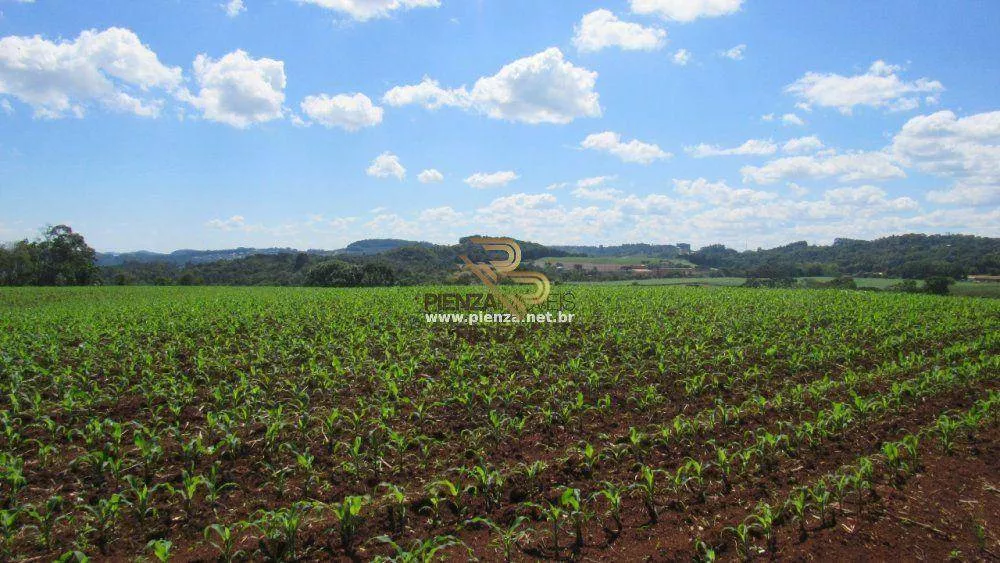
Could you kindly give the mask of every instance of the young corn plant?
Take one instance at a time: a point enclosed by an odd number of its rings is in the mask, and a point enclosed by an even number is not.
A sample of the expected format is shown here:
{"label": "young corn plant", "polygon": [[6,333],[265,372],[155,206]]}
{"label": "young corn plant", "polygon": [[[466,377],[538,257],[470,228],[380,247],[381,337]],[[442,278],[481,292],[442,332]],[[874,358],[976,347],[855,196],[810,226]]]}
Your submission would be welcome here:
{"label": "young corn plant", "polygon": [[811,504],[809,495],[806,489],[799,488],[789,496],[784,506],[784,512],[789,515],[792,521],[798,524],[799,538],[800,542],[805,541],[808,536],[806,525],[806,521]]}
{"label": "young corn plant", "polygon": [[732,536],[737,555],[742,559],[747,561],[751,559],[753,547],[753,531],[752,527],[745,523],[741,523],[735,526],[725,528],[725,532]]}
{"label": "young corn plant", "polygon": [[379,486],[385,490],[382,499],[382,503],[385,507],[387,520],[392,531],[397,533],[402,532],[406,525],[407,519],[407,507],[408,499],[403,489],[392,483],[383,483]]}
{"label": "young corn plant", "polygon": [[203,486],[204,478],[200,476],[193,476],[186,471],[183,471],[180,486],[176,487],[168,483],[164,485],[169,494],[180,499],[183,510],[189,519],[194,516],[194,503],[197,497],[198,489]]}
{"label": "young corn plant", "polygon": [[26,512],[27,516],[35,523],[30,526],[36,531],[39,545],[44,549],[48,549],[52,547],[52,536],[56,526],[61,522],[69,518],[70,514],[61,514],[65,503],[61,496],[51,496],[46,502],[43,508],[29,508]]}
{"label": "young corn plant", "polygon": [[[429,563],[442,560],[439,552],[457,545],[465,545],[452,535],[438,536],[424,540],[419,539],[415,540],[408,546],[402,546],[387,536],[383,535],[373,539],[390,546],[395,553],[390,556],[378,555],[372,560],[376,563]],[[471,560],[472,552],[466,546],[467,556]]]}
{"label": "young corn plant", "polygon": [[549,502],[544,505],[540,505],[533,503],[527,503],[527,505],[539,510],[544,520],[550,523],[552,545],[554,553],[558,554],[560,550],[559,536],[562,526],[562,521],[566,516],[565,512],[560,504]]}
{"label": "young corn plant", "polygon": [[464,473],[474,481],[471,487],[472,494],[480,496],[484,499],[487,511],[491,511],[499,505],[502,499],[503,490],[506,480],[505,476],[499,471],[485,466],[476,466],[470,469],[465,469]]}
{"label": "young corn plant", "polygon": [[90,520],[89,524],[94,535],[94,542],[103,556],[108,554],[107,548],[113,540],[113,532],[118,522],[122,500],[121,496],[116,493],[107,498],[101,498],[94,504],[83,505],[83,508],[89,516]]}
{"label": "young corn plant", "polygon": [[943,414],[938,419],[934,428],[937,433],[943,452],[947,455],[952,455],[954,448],[954,442],[955,436],[961,425],[958,421],[948,416]]}
{"label": "young corn plant", "polygon": [[298,556],[298,539],[299,531],[304,524],[308,513],[314,507],[311,503],[295,503],[292,507],[274,511],[262,511],[258,513],[258,518],[253,524],[261,535],[258,542],[260,552],[265,559],[271,561],[294,561]]}
{"label": "young corn plant", "polygon": [[764,538],[767,543],[767,551],[773,554],[776,553],[776,538],[774,531],[779,515],[770,505],[764,502],[759,502],[753,514],[748,517],[752,527]]}
{"label": "young corn plant", "polygon": [[363,511],[370,501],[368,496],[347,496],[339,503],[334,503],[330,507],[338,522],[338,531],[342,548],[350,555],[354,555],[355,547],[354,543],[359,529],[363,521]]}
{"label": "young corn plant", "polygon": [[150,541],[146,544],[146,548],[151,552],[155,560],[162,563],[166,563],[170,558],[173,545],[171,541],[163,539],[155,539]]}
{"label": "young corn plant", "polygon": [[657,523],[659,519],[657,504],[658,487],[656,481],[656,475],[662,471],[654,470],[647,466],[641,466],[637,482],[632,485],[631,489],[637,493],[641,498],[648,515],[650,523]]}
{"label": "young corn plant", "polygon": [[574,532],[574,538],[573,551],[578,554],[584,545],[584,527],[587,521],[592,517],[592,513],[588,510],[579,489],[573,488],[566,488],[560,496],[559,503],[566,513],[572,523]]}
{"label": "young corn plant", "polygon": [[19,530],[17,523],[19,515],[19,512],[15,509],[4,509],[0,511],[0,554],[6,562],[11,555],[11,546],[15,537]]}
{"label": "young corn plant", "polygon": [[490,529],[492,537],[490,544],[492,546],[503,554],[503,560],[507,563],[512,562],[515,550],[520,548],[521,543],[529,538],[534,531],[524,525],[529,520],[523,516],[519,516],[508,526],[500,525],[487,518],[477,517],[468,522],[484,525]]}
{"label": "young corn plant", "polygon": [[625,488],[607,481],[602,482],[602,488],[593,494],[592,498],[604,497],[608,507],[607,514],[611,519],[614,524],[614,528],[610,528],[605,524],[603,527],[610,539],[614,539],[618,537],[623,529],[621,514],[623,496],[626,490]]}
{"label": "young corn plant", "polygon": [[527,482],[528,488],[538,493],[542,492],[543,486],[540,477],[543,472],[548,468],[548,464],[540,460],[536,460],[529,464],[520,463],[519,469]]}
{"label": "young corn plant", "polygon": [[219,560],[227,563],[231,563],[236,559],[243,556],[244,552],[236,548],[237,536],[236,527],[225,526],[215,523],[206,527],[203,533],[204,539],[219,551]]}
{"label": "young corn plant", "polygon": [[423,512],[430,513],[433,525],[438,526],[442,525],[444,516],[443,509],[447,508],[460,518],[464,517],[466,507],[462,500],[462,490],[450,480],[442,479],[429,484],[426,489],[428,493],[428,504]]}

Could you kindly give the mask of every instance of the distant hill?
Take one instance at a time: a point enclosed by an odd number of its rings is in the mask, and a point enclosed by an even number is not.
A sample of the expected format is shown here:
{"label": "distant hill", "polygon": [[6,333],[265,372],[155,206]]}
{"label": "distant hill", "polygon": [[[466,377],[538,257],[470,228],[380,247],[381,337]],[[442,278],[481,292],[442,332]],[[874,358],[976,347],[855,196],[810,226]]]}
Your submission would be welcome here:
{"label": "distant hill", "polygon": [[[105,283],[244,285],[303,285],[309,282],[309,269],[332,261],[361,268],[378,266],[390,270],[395,283],[406,285],[425,283],[451,283],[459,278],[460,255],[468,255],[473,261],[485,261],[491,258],[485,250],[465,236],[457,245],[438,245],[426,242],[395,239],[376,239],[357,241],[340,250],[315,250],[301,251],[278,248],[263,249],[243,248],[229,250],[201,251],[182,250],[167,254],[140,252],[101,255],[99,261]],[[527,261],[550,256],[566,256],[567,252],[527,241],[518,241],[522,249],[522,260]]]}
{"label": "distant hill", "polygon": [[618,257],[641,256],[656,258],[672,258],[688,254],[691,250],[690,244],[680,243],[673,245],[657,245],[642,243],[631,243],[613,246],[562,246],[558,245],[551,247],[576,256],[605,257]]}
{"label": "distant hill", "polygon": [[[710,245],[690,254],[686,245],[629,244],[616,246],[548,246],[520,240],[523,261],[572,256],[586,256],[603,259],[634,256],[668,259],[684,259],[722,275],[741,277],[878,276],[923,279],[934,274],[960,278],[970,274],[1000,274],[1000,239],[965,235],[931,235],[909,234],[868,241],[838,238],[832,245],[815,245],[799,242],[771,249],[739,252],[721,245]],[[384,267],[392,272],[394,283],[405,285],[424,283],[452,283],[461,280],[458,256],[464,254],[477,263],[491,258],[487,253],[465,236],[455,245],[438,245],[425,242],[396,239],[376,239],[357,241],[340,250],[317,250],[299,251],[288,248],[243,248],[205,251],[181,250],[167,254],[144,252],[98,254],[98,261],[105,283],[184,283],[242,285],[304,285],[311,268],[335,260],[358,267]],[[548,272],[557,279],[569,279],[575,272]]]}
{"label": "distant hill", "polygon": [[687,257],[691,262],[702,266],[749,272],[762,268],[786,271],[791,275],[852,275],[867,274],[909,278],[922,278],[932,274],[959,277],[970,274],[1000,274],[1000,239],[967,235],[940,235],[906,234],[869,241],[839,238],[831,245],[811,245],[804,241],[769,249],[740,252],[718,245],[705,246]]}
{"label": "distant hill", "polygon": [[122,253],[97,253],[97,265],[101,267],[122,265],[128,262],[137,263],[167,263],[176,265],[209,263],[224,260],[234,260],[255,255],[272,255],[298,252],[290,248],[270,248],[262,249],[241,247],[235,249],[213,250],[197,250],[183,249],[168,253],[159,253],[147,251],[141,251]]}
{"label": "distant hill", "polygon": [[337,254],[374,255],[405,247],[423,247],[428,248],[436,245],[428,242],[397,239],[368,239],[354,242],[350,244],[342,250],[337,251]]}

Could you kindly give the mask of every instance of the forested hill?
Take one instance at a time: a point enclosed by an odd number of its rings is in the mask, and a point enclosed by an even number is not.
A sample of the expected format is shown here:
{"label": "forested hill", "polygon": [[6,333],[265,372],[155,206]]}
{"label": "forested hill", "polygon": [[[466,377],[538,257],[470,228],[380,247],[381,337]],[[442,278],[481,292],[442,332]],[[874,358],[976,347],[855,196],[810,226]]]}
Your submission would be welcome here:
{"label": "forested hill", "polygon": [[[401,285],[468,281],[458,272],[460,254],[480,262],[492,258],[468,236],[454,246],[392,239],[361,240],[341,250],[237,249],[213,251],[180,250],[166,255],[146,252],[98,256],[68,225],[50,228],[43,239],[0,245],[0,285],[140,284],[287,285]],[[940,275],[958,279],[971,274],[1000,274],[1000,239],[963,235],[931,235],[909,234],[868,241],[839,238],[828,247],[800,242],[765,250],[739,252],[721,245],[706,246],[686,256],[701,275],[761,278],[787,278],[809,276],[899,277],[918,280]],[[579,255],[580,247],[554,247],[520,240],[523,261]],[[544,270],[554,281],[585,279],[627,279],[631,272],[585,272],[553,266]],[[687,245],[632,245],[613,247],[595,247],[606,252],[623,253],[642,258],[644,252],[673,252]]]}
{"label": "forested hill", "polygon": [[790,275],[846,275],[877,274],[895,277],[922,278],[931,275],[944,275],[956,277],[972,274],[1000,274],[1000,239],[965,235],[937,235],[908,234],[871,240],[838,239],[830,246],[812,245],[802,241],[771,249],[741,252],[717,244],[702,248],[687,257],[691,262],[702,266],[737,271],[752,271],[762,268],[774,270],[791,270]]}
{"label": "forested hill", "polygon": [[[104,267],[100,270],[105,284],[155,284],[268,285],[385,285],[454,282],[458,277],[459,255],[468,255],[473,261],[485,261],[490,258],[481,246],[471,243],[471,237],[465,237],[456,245],[436,245],[431,243],[385,239],[359,241],[337,251],[317,251],[249,252],[243,257],[217,259],[210,262],[179,263],[175,260],[154,260],[132,261]],[[544,257],[568,256],[566,252],[528,241],[518,241],[522,250],[522,260],[529,261]],[[212,251],[226,257],[230,251]],[[237,249],[245,253],[253,249]]]}

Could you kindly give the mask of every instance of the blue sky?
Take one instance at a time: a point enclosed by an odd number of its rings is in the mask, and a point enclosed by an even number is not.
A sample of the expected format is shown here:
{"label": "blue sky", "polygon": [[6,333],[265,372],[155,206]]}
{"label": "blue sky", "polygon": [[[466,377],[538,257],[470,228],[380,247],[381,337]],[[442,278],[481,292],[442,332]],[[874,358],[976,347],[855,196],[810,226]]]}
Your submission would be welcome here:
{"label": "blue sky", "polygon": [[0,241],[34,236],[44,224],[69,223],[100,250],[219,248],[243,245],[333,249],[360,238],[395,237],[450,242],[470,233],[504,235],[550,243],[692,242],[766,247],[799,240],[828,244],[836,237],[869,238],[903,232],[959,232],[1000,237],[1000,35],[1000,2],[784,2],[761,0],[186,0],[0,1]]}

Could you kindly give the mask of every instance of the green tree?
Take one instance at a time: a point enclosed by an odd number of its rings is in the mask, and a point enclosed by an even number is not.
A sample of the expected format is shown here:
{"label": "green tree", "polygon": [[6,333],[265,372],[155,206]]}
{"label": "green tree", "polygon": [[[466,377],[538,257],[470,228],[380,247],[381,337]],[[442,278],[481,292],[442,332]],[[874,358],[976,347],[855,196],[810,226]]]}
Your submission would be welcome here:
{"label": "green tree", "polygon": [[83,236],[64,224],[48,228],[39,244],[41,251],[41,266],[37,281],[37,285],[89,285],[97,279],[98,270],[95,265],[96,253],[93,248],[88,246]]}
{"label": "green tree", "polygon": [[328,260],[320,263],[310,268],[306,273],[306,284],[310,286],[331,287],[354,287],[360,285],[363,274],[361,268],[353,264],[338,260]]}
{"label": "green tree", "polygon": [[83,236],[74,232],[68,225],[57,225],[46,230],[41,239],[33,242],[23,240],[0,250],[0,282],[4,285],[88,285],[97,282],[99,271],[95,264],[96,252],[88,246]]}
{"label": "green tree", "polygon": [[949,286],[955,282],[952,278],[945,276],[933,276],[926,279],[925,282],[924,291],[931,294],[942,295],[947,295],[949,292]]}

